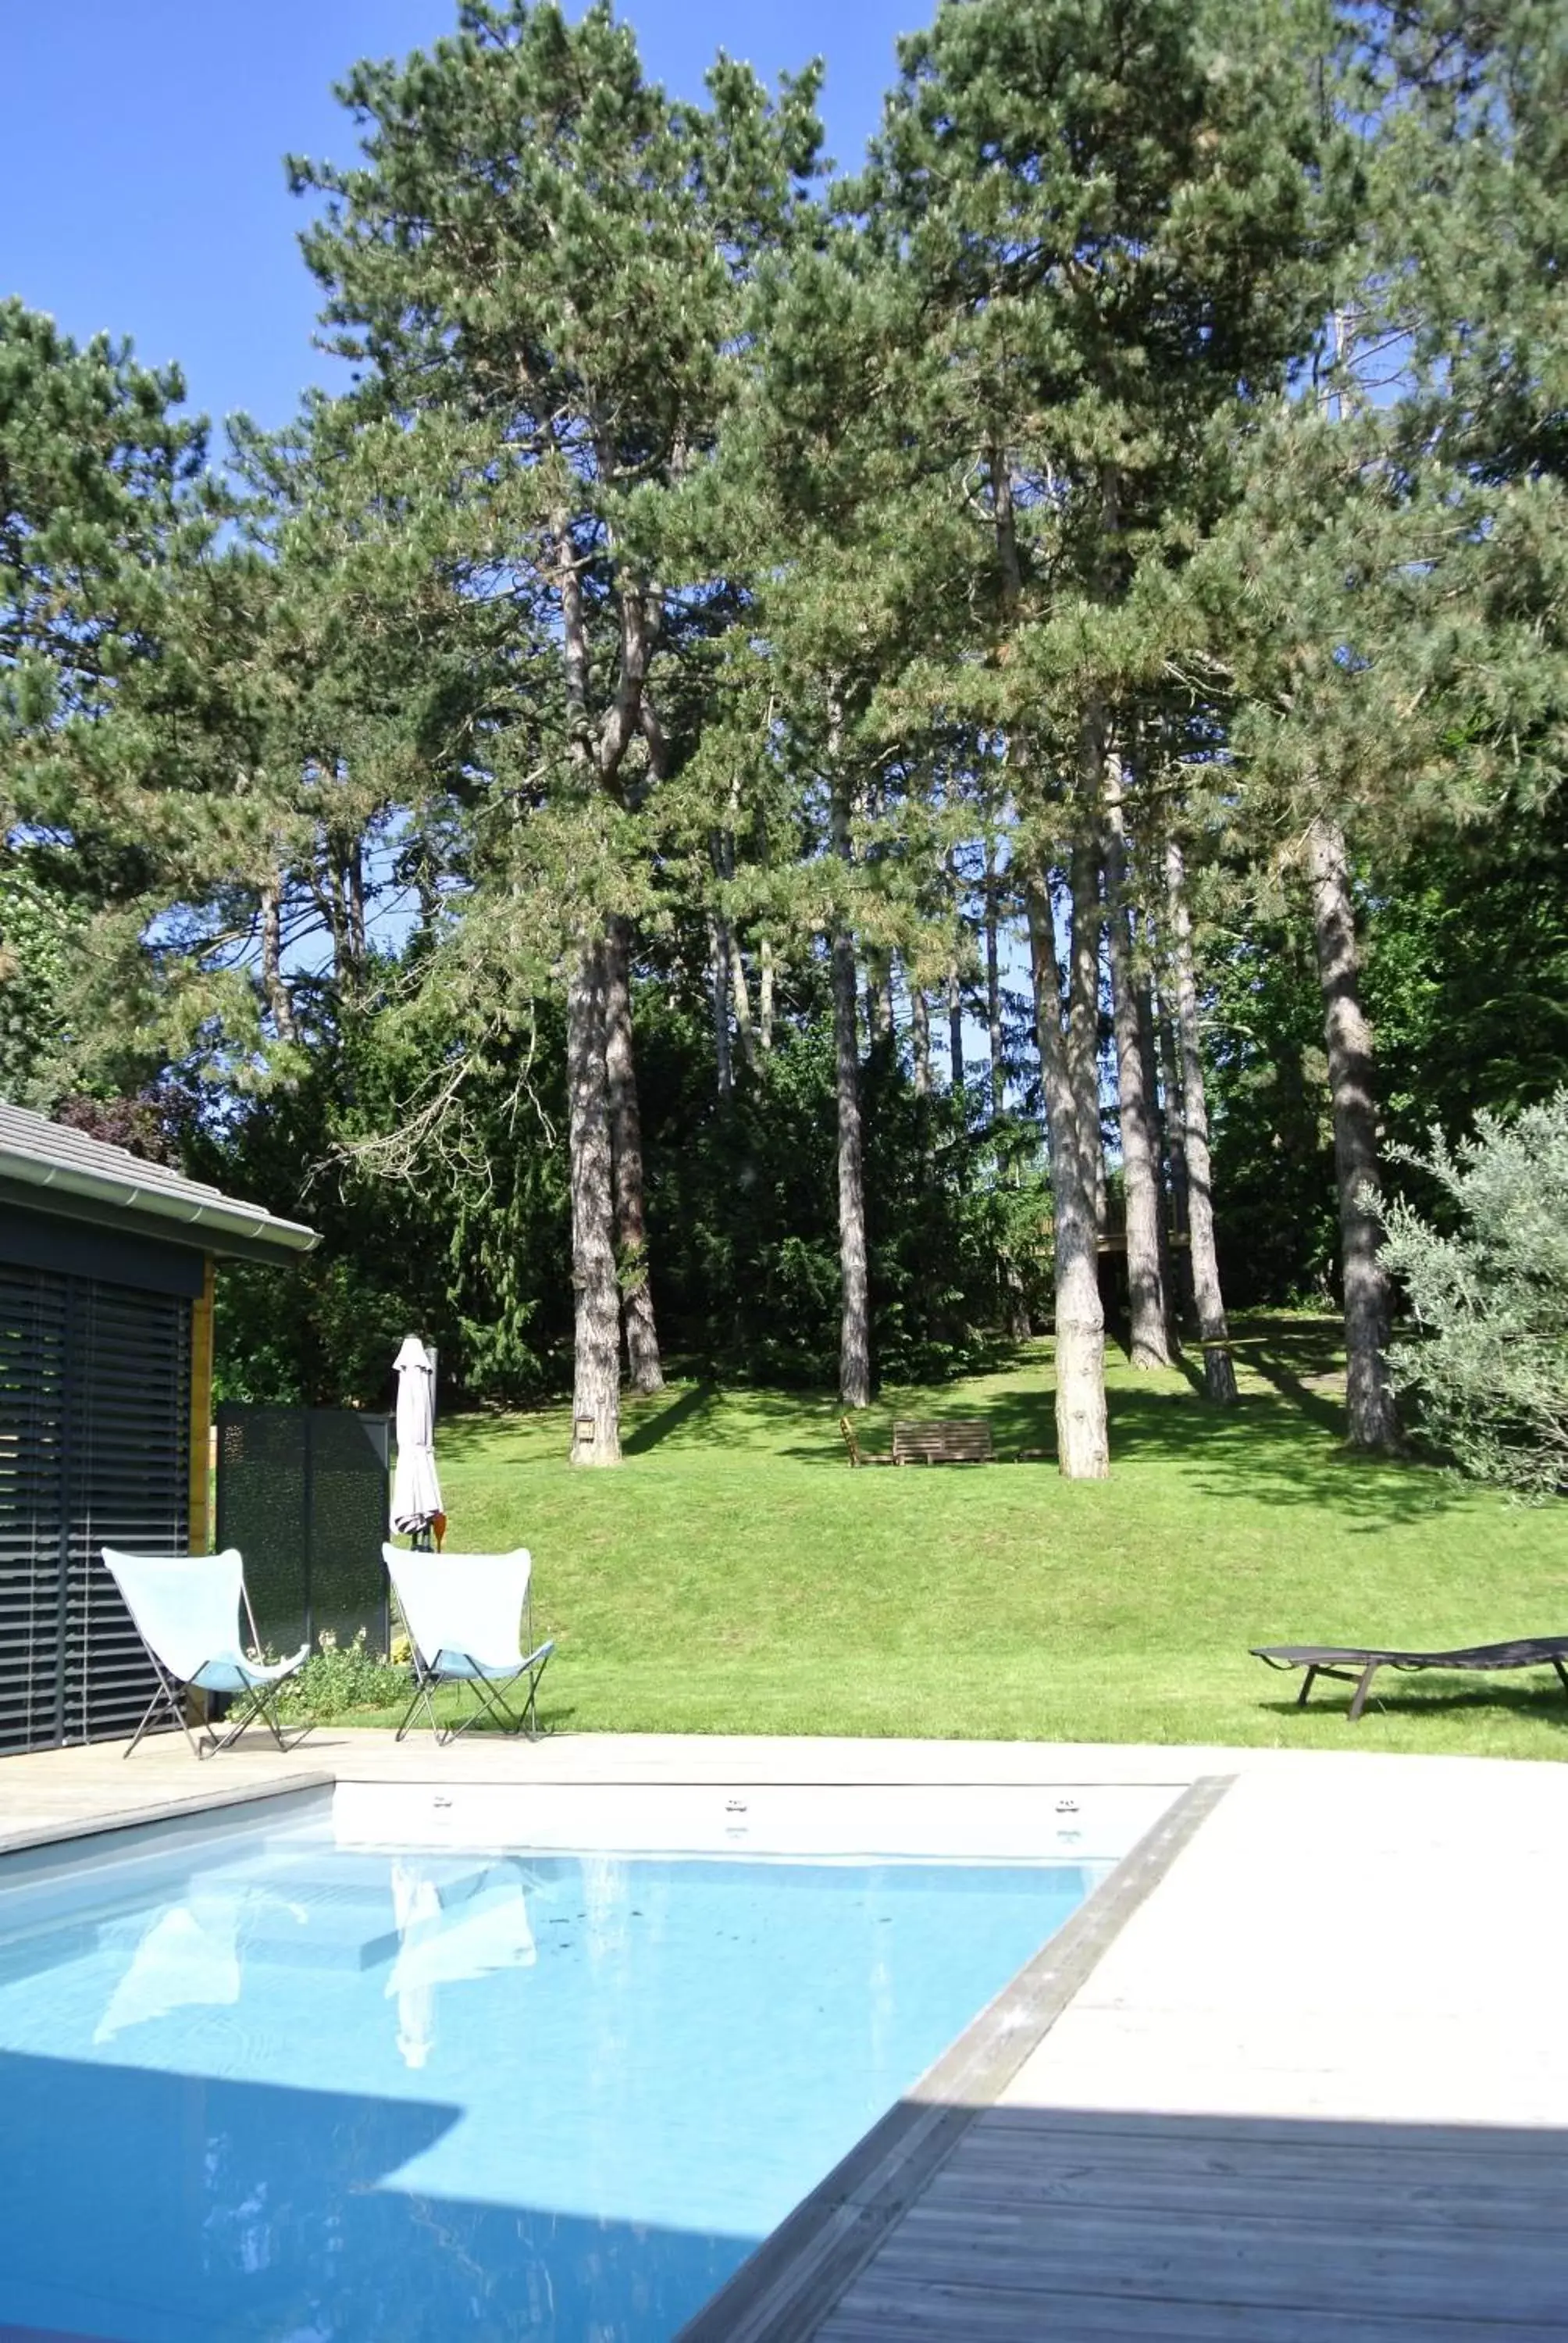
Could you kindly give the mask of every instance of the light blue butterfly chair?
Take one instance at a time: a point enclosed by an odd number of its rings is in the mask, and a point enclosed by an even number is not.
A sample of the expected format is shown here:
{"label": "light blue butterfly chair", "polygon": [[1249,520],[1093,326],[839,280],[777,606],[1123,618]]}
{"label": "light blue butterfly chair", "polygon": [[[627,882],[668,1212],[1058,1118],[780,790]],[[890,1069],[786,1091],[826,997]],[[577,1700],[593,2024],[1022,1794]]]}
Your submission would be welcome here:
{"label": "light blue butterfly chair", "polygon": [[[501,1554],[464,1554],[403,1550],[387,1544],[382,1551],[412,1649],[416,1692],[395,1737],[403,1739],[419,1707],[442,1746],[487,1716],[502,1730],[538,1737],[537,1690],[554,1648],[553,1638],[533,1645],[529,1598],[532,1558],[526,1549]],[[467,1684],[477,1704],[462,1724],[442,1730],[430,1702],[433,1689],[447,1682]],[[518,1709],[509,1704],[525,1686]]]}
{"label": "light blue butterfly chair", "polygon": [[[276,1712],[276,1688],[305,1664],[307,1644],[287,1659],[269,1665],[247,1656],[240,1639],[239,1615],[243,1604],[254,1648],[260,1647],[244,1584],[241,1554],[232,1548],[216,1555],[179,1556],[134,1554],[105,1547],[101,1553],[152,1661],[159,1685],[125,1754],[128,1757],[162,1709],[167,1709],[198,1758],[228,1746],[257,1718],[266,1723],[281,1750],[288,1747]],[[200,1743],[191,1733],[180,1694],[186,1686],[235,1698],[237,1704],[221,1734],[204,1734]]]}

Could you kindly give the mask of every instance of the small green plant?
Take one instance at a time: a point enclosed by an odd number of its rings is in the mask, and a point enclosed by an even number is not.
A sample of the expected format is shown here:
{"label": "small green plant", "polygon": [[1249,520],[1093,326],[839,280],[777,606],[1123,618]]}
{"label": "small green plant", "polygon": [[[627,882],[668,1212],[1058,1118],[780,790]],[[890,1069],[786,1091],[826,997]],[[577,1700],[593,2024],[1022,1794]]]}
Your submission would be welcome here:
{"label": "small green plant", "polygon": [[1473,1135],[1452,1148],[1435,1131],[1429,1153],[1396,1152],[1434,1180],[1451,1206],[1453,1226],[1444,1232],[1402,1200],[1390,1205],[1383,1260],[1403,1282],[1413,1308],[1414,1329],[1390,1350],[1396,1387],[1416,1400],[1422,1432],[1465,1473],[1540,1496],[1568,1493],[1568,1089],[1510,1121],[1482,1111]]}
{"label": "small green plant", "polygon": [[323,1630],[317,1639],[317,1649],[281,1688],[278,1700],[279,1713],[286,1718],[330,1722],[356,1709],[389,1707],[408,1691],[407,1669],[370,1651],[363,1626],[348,1644],[339,1644],[332,1630]]}

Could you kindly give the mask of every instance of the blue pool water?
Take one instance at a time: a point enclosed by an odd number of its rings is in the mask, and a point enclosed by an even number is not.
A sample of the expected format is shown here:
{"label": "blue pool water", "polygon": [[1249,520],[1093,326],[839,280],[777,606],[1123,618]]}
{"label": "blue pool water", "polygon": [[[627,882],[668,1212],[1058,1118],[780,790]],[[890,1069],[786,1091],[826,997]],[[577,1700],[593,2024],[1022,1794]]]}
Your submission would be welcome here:
{"label": "blue pool water", "polygon": [[242,1830],[10,1885],[0,1864],[0,2326],[114,2343],[457,2343],[457,2338],[649,2343],[669,2337],[1077,1906],[1100,1874],[1089,1868],[346,1852],[309,1824],[280,1835]]}

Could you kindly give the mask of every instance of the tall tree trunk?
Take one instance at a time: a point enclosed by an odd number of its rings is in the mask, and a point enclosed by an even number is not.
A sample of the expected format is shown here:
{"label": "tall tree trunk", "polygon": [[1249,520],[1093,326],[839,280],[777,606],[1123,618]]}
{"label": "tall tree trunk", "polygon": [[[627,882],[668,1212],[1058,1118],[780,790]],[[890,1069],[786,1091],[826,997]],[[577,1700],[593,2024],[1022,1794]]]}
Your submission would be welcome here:
{"label": "tall tree trunk", "polygon": [[631,932],[629,920],[618,915],[608,922],[606,945],[606,1061],[612,1146],[618,1283],[629,1377],[633,1389],[643,1395],[658,1392],[664,1385],[648,1272],[639,1101],[636,1081],[629,980]]}
{"label": "tall tree trunk", "polygon": [[1171,959],[1175,980],[1177,1030],[1180,1042],[1181,1115],[1191,1262],[1195,1310],[1203,1353],[1205,1391],[1210,1399],[1222,1404],[1235,1403],[1238,1394],[1233,1365],[1228,1347],[1229,1332],[1223,1304],[1214,1238],[1211,1172],[1196,985],[1181,848],[1171,840],[1166,849]]}
{"label": "tall tree trunk", "polygon": [[361,970],[367,957],[367,932],[363,840],[357,839],[350,850],[348,861],[349,929],[354,950]]}
{"label": "tall tree trunk", "polygon": [[771,943],[767,935],[762,935],[759,947],[759,1033],[760,1048],[765,1055],[772,1051],[774,1037],[775,997],[775,965]]}
{"label": "tall tree trunk", "polygon": [[1096,1075],[1094,1051],[1084,1054],[1085,1007],[1081,995],[1087,968],[1098,969],[1098,894],[1081,869],[1075,871],[1073,927],[1065,1023],[1050,898],[1043,887],[1030,887],[1027,896],[1037,1029],[1051,1161],[1055,1257],[1056,1421],[1060,1470],[1068,1478],[1105,1478],[1110,1471],[1104,1377],[1103,1314],[1099,1288],[1093,1168],[1086,1151],[1082,1086]]}
{"label": "tall tree trunk", "polygon": [[1374,1057],[1372,1030],[1361,1002],[1358,951],[1343,833],[1338,824],[1319,816],[1306,834],[1316,953],[1323,1004],[1339,1204],[1347,1363],[1347,1416],[1350,1444],[1372,1452],[1395,1448],[1400,1432],[1386,1362],[1389,1303],[1387,1279],[1378,1257],[1382,1236],[1380,1171],[1373,1086]]}
{"label": "tall tree trunk", "polygon": [[893,1024],[890,997],[890,964],[889,955],[880,951],[868,950],[865,986],[865,1008],[868,1050],[888,1051],[893,1039]]}
{"label": "tall tree trunk", "polygon": [[[758,1051],[752,1026],[749,994],[740,942],[728,917],[720,914],[715,951],[723,956],[723,969],[716,971],[716,982],[728,987],[733,1001],[737,1036],[747,1070],[755,1071]],[[735,835],[733,827],[726,826],[717,834],[714,851],[717,873],[727,885],[733,883],[735,873]],[[732,819],[739,809],[739,780],[732,779],[729,794]],[[716,1020],[721,1012],[716,993],[715,1009]],[[730,1064],[733,1070],[732,1053],[728,1053]]]}
{"label": "tall tree trunk", "polygon": [[958,969],[955,965],[950,968],[946,981],[946,990],[950,1085],[955,1094],[962,1094],[965,1083],[965,1070],[961,989]]}
{"label": "tall tree trunk", "polygon": [[568,993],[570,1176],[576,1330],[571,1463],[585,1465],[611,1465],[620,1463],[618,1414],[619,1292],[616,1272],[611,1141],[606,1048],[606,948],[602,934],[584,939],[574,965]]}
{"label": "tall tree trunk", "polygon": [[[1173,1234],[1179,1241],[1190,1237],[1188,1181],[1186,1159],[1183,1091],[1175,1023],[1164,998],[1166,980],[1162,979],[1161,998],[1155,1018],[1165,1106],[1164,1116]],[[1187,1281],[1190,1300],[1191,1275],[1190,1251],[1185,1244],[1180,1249],[1189,1254]]]}
{"label": "tall tree trunk", "polygon": [[864,1210],[863,1154],[854,949],[849,936],[841,930],[834,938],[832,956],[838,1121],[838,1178],[842,1296],[840,1354],[840,1396],[845,1407],[860,1408],[869,1404],[870,1394],[868,1256]]}
{"label": "tall tree trunk", "polygon": [[1113,753],[1107,758],[1106,839],[1107,918],[1125,1207],[1125,1229],[1130,1303],[1130,1352],[1135,1370],[1170,1366],[1166,1301],[1161,1261],[1161,1202],[1153,1102],[1145,1087],[1144,1060],[1140,1032],[1119,758]]}
{"label": "tall tree trunk", "polygon": [[1098,1062],[1095,1059],[1096,1086],[1094,1101],[1091,1102],[1086,1087],[1081,1097],[1086,1147],[1091,1150],[1090,1161],[1094,1223],[1098,1238],[1107,1232],[1109,1216],[1108,1189],[1102,1133],[1100,1123],[1098,1092]]}
{"label": "tall tree trunk", "polygon": [[929,1095],[932,1088],[930,1013],[926,993],[911,974],[910,978],[910,1015],[914,1087],[918,1096]]}
{"label": "tall tree trunk", "polygon": [[260,887],[261,950],[263,990],[280,1041],[292,1042],[298,1037],[291,1000],[282,971],[282,909],[283,877],[281,872]]}
{"label": "tall tree trunk", "polygon": [[728,924],[719,913],[709,914],[709,1001],[714,1041],[717,1091],[721,1102],[729,1102],[733,1091],[733,1069],[729,1026],[730,954]]}
{"label": "tall tree trunk", "polygon": [[1070,868],[1071,934],[1070,939],[1069,1059],[1079,1122],[1079,1142],[1097,1241],[1106,1231],[1108,1214],[1104,1142],[1101,1113],[1100,1051],[1101,950],[1104,908],[1100,894],[1101,857],[1097,849],[1082,841],[1073,850]]}
{"label": "tall tree trunk", "polygon": [[[1173,1355],[1180,1352],[1180,1296],[1173,1236],[1171,1136],[1166,1097],[1162,1096],[1152,981],[1146,970],[1140,977],[1137,987],[1138,1036],[1145,1096],[1150,1102],[1154,1147],[1160,1261],[1168,1344]],[[1140,922],[1140,936],[1146,959],[1155,948],[1155,932],[1146,912]]]}
{"label": "tall tree trunk", "polygon": [[1032,1328],[1027,1295],[1020,1269],[1010,1253],[1003,1253],[999,1262],[1004,1331],[1010,1341],[1026,1341],[1031,1338]]}
{"label": "tall tree trunk", "polygon": [[751,1014],[749,991],[742,951],[739,940],[731,930],[729,937],[729,953],[732,982],[731,988],[737,1033],[740,1045],[742,1059],[749,1071],[755,1071],[758,1061],[758,1044]]}
{"label": "tall tree trunk", "polygon": [[367,929],[362,838],[355,837],[345,845],[343,861],[344,930],[345,956],[340,976],[346,998],[357,1004],[363,997],[367,958]]}
{"label": "tall tree trunk", "polygon": [[[870,1399],[869,1272],[866,1232],[856,964],[853,940],[841,913],[836,920],[831,958],[835,1044],[838,1136],[838,1181],[841,1282],[840,1399],[847,1408],[865,1408]],[[841,775],[834,771],[831,801],[831,841],[835,852],[847,866],[850,858],[849,792]]]}
{"label": "tall tree trunk", "polygon": [[990,1120],[1000,1119],[1003,1110],[1005,1088],[1000,972],[999,921],[999,882],[997,874],[995,840],[987,841],[987,862],[984,890],[984,930],[987,1018],[990,1088]]}
{"label": "tall tree trunk", "polygon": [[890,952],[879,950],[874,956],[877,987],[876,1038],[890,1058],[895,1052],[897,1041],[893,960]]}

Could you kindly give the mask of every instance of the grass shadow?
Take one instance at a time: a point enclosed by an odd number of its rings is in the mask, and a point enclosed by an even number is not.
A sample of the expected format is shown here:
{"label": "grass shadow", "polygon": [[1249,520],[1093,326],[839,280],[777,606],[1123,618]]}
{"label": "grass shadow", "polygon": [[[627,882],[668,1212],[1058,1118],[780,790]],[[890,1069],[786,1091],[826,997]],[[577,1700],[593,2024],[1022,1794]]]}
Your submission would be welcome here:
{"label": "grass shadow", "polygon": [[[1191,1476],[1201,1494],[1334,1511],[1350,1530],[1366,1533],[1417,1521],[1464,1501],[1465,1493],[1443,1476],[1408,1460],[1359,1457],[1329,1435],[1342,1430],[1340,1415],[1324,1402],[1329,1420],[1290,1388],[1246,1389],[1233,1407],[1216,1406],[1173,1371],[1152,1388],[1112,1382],[1106,1397],[1112,1473],[1124,1465],[1171,1466]],[[932,1422],[983,1416],[990,1422],[999,1464],[1024,1462],[1055,1467],[1058,1460],[1053,1383],[1025,1381],[999,1389],[887,1396],[855,1418],[861,1452],[871,1460],[888,1456],[893,1420],[912,1417]],[[783,1442],[775,1453],[796,1461],[843,1465],[837,1400],[822,1395],[819,1437]],[[797,1425],[807,1401],[794,1411]]]}
{"label": "grass shadow", "polygon": [[711,1417],[719,1398],[719,1388],[711,1383],[699,1383],[665,1395],[662,1405],[651,1406],[638,1417],[633,1429],[622,1439],[622,1455],[632,1456],[647,1453],[675,1434],[703,1419]]}
{"label": "grass shadow", "polygon": [[[1325,1511],[1354,1534],[1423,1521],[1470,1501],[1462,1486],[1412,1460],[1368,1458],[1342,1445],[1343,1412],[1328,1388],[1342,1374],[1342,1332],[1337,1319],[1271,1315],[1239,1321],[1235,1352],[1241,1393],[1235,1406],[1221,1407],[1206,1399],[1197,1354],[1189,1353],[1168,1371],[1136,1375],[1119,1359],[1111,1360],[1107,1395],[1112,1474],[1124,1466],[1174,1469],[1192,1495]],[[723,1383],[709,1376],[673,1385],[651,1400],[626,1399],[621,1436],[627,1460],[701,1453],[737,1464],[761,1460],[848,1469],[835,1393]],[[853,1419],[866,1461],[887,1470],[895,1420],[939,1422],[982,1416],[990,1423],[999,1463],[1031,1463],[1054,1469],[1058,1456],[1051,1342],[1040,1339],[1010,1346],[1007,1362],[989,1373],[935,1387],[890,1386]],[[511,1420],[521,1435],[510,1454],[498,1454],[488,1417],[454,1418],[437,1432],[439,1455],[461,1467],[472,1459],[515,1467],[564,1461],[570,1412],[558,1403]]]}
{"label": "grass shadow", "polygon": [[[1408,1680],[1403,1689],[1383,1694],[1379,1688],[1389,1671],[1381,1671],[1364,1712],[1368,1717],[1375,1711],[1393,1716],[1442,1720],[1449,1717],[1503,1712],[1568,1734],[1568,1703],[1554,1679],[1544,1684],[1485,1685],[1475,1682],[1440,1690],[1416,1691]],[[1347,1682],[1332,1690],[1319,1679],[1304,1711],[1293,1697],[1260,1700],[1258,1709],[1285,1721],[1296,1721],[1307,1715],[1337,1715],[1349,1725],[1347,1713],[1355,1687]]]}
{"label": "grass shadow", "polygon": [[[1343,1437],[1346,1424],[1339,1344],[1331,1332],[1314,1326],[1302,1327],[1287,1323],[1282,1327],[1262,1324],[1256,1329],[1260,1338],[1246,1345],[1243,1361],[1282,1396],[1292,1402],[1302,1419],[1325,1432]],[[1322,1386],[1332,1381],[1338,1388],[1337,1397]]]}
{"label": "grass shadow", "polygon": [[[1125,1464],[1174,1467],[1190,1475],[1204,1496],[1241,1497],[1274,1504],[1331,1508],[1351,1529],[1368,1533],[1423,1519],[1465,1501],[1466,1493],[1451,1480],[1409,1460],[1364,1457],[1346,1450],[1338,1438],[1343,1419],[1328,1400],[1313,1393],[1276,1343],[1271,1358],[1279,1377],[1264,1376],[1269,1389],[1245,1388],[1234,1406],[1210,1403],[1191,1372],[1110,1383],[1107,1403],[1112,1473]],[[1041,1463],[1056,1463],[1053,1385],[1044,1382],[1031,1389],[1019,1385],[930,1407],[930,1416],[985,1413],[1000,1459],[1032,1453]]]}
{"label": "grass shadow", "polygon": [[1205,1494],[1332,1510],[1353,1531],[1372,1532],[1383,1527],[1423,1519],[1465,1503],[1466,1493],[1440,1474],[1405,1459],[1366,1456],[1349,1451],[1339,1437],[1343,1423],[1336,1410],[1326,1423],[1292,1393],[1244,1391],[1233,1406],[1221,1407],[1178,1393],[1117,1392],[1111,1397],[1111,1463],[1141,1461],[1177,1465],[1191,1473]]}

